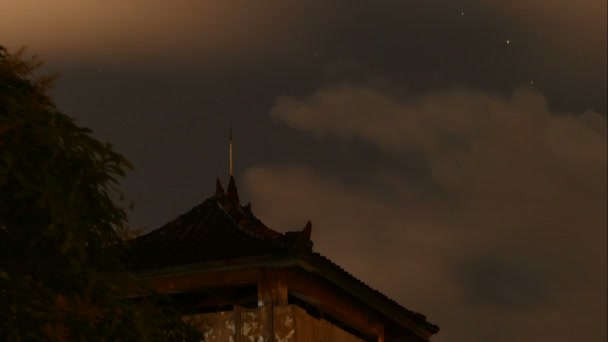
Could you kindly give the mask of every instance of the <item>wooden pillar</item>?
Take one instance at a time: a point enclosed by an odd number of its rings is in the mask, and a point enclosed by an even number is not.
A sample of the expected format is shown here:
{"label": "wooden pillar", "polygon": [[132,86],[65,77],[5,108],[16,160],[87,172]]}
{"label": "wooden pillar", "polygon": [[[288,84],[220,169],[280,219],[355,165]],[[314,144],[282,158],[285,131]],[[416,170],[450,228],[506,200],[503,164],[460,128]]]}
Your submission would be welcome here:
{"label": "wooden pillar", "polygon": [[283,305],[288,305],[288,292],[287,283],[282,278],[279,272],[267,269],[261,269],[258,274],[258,307],[266,306]]}
{"label": "wooden pillar", "polygon": [[274,323],[275,319],[274,314],[274,307],[286,305],[288,304],[288,291],[287,284],[277,271],[263,268],[258,271],[258,307],[264,308],[266,319],[264,330],[264,341],[273,341],[275,330]]}
{"label": "wooden pillar", "polygon": [[233,318],[235,329],[235,342],[245,342],[244,338],[243,337],[243,323],[242,314],[243,316],[242,309],[244,309],[240,306],[236,305],[233,308]]}
{"label": "wooden pillar", "polygon": [[374,328],[376,330],[377,334],[377,342],[383,342],[385,341],[384,330],[384,324],[382,323],[377,323]]}

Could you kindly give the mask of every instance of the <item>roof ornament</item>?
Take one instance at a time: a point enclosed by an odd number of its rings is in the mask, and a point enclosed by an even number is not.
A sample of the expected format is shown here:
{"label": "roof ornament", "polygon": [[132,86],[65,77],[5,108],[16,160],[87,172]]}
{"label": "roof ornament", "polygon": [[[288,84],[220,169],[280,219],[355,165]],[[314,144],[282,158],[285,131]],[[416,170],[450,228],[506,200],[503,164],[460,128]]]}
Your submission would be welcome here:
{"label": "roof ornament", "polygon": [[238,190],[236,186],[234,177],[230,176],[229,184],[228,185],[227,189],[226,196],[234,202],[234,203],[239,204],[240,202],[238,192]]}
{"label": "roof ornament", "polygon": [[230,177],[229,182],[226,193],[227,197],[231,199],[234,202],[238,204],[240,203],[238,192],[235,182],[233,170],[233,150],[232,129],[229,123],[229,167]]}
{"label": "roof ornament", "polygon": [[232,131],[231,124],[229,124],[229,173],[230,177],[233,177],[233,148]]}
{"label": "roof ornament", "polygon": [[312,224],[310,220],[309,220],[304,228],[300,233],[303,239],[310,241],[311,236],[311,232]]}
{"label": "roof ornament", "polygon": [[225,193],[219,178],[217,178],[216,181],[216,195],[223,195]]}
{"label": "roof ornament", "polygon": [[307,250],[312,250],[313,243],[310,239],[311,235],[312,224],[311,221],[308,221],[305,227],[300,231],[291,231],[285,232],[281,239],[282,241],[295,247]]}

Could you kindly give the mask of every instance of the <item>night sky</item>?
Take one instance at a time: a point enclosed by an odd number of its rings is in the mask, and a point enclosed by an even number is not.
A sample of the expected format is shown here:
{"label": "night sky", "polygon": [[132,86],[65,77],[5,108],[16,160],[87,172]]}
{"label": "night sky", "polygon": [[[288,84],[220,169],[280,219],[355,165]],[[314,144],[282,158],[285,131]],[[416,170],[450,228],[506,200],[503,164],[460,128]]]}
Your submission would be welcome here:
{"label": "night sky", "polygon": [[123,187],[136,206],[130,217],[131,225],[147,230],[157,228],[214,194],[215,178],[228,179],[228,126],[232,125],[235,148],[235,175],[243,201],[251,201],[254,213],[276,231],[300,229],[312,219],[314,248],[365,282],[442,327],[434,341],[607,341],[607,47],[606,0],[445,0],[375,1],[113,0],[0,0],[0,43],[14,51],[23,45],[46,60],[45,71],[61,73],[53,93],[60,109],[94,131],[98,138],[111,142],[136,165]]}

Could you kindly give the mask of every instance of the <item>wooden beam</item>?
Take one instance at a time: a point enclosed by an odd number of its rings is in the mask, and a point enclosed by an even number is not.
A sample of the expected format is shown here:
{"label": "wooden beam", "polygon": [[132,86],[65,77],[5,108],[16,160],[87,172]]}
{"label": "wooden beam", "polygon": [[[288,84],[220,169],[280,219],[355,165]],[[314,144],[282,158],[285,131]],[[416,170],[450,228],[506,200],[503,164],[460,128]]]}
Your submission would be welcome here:
{"label": "wooden beam", "polygon": [[436,332],[435,329],[428,327],[426,322],[415,321],[412,317],[414,313],[406,311],[396,303],[384,298],[379,298],[378,293],[376,293],[360,283],[350,281],[339,274],[344,271],[336,271],[335,266],[332,271],[331,264],[316,261],[312,258],[306,263],[301,266],[311,273],[317,274],[317,276],[337,285],[341,289],[340,292],[346,292],[352,297],[361,299],[370,306],[365,306],[371,308],[377,312],[383,317],[395,323],[406,331],[426,341]]}
{"label": "wooden beam", "polygon": [[191,292],[175,294],[173,296],[173,304],[180,310],[184,310],[188,312],[204,311],[211,308],[238,306],[255,307],[257,296],[256,290],[254,286],[248,286],[246,287],[236,287],[196,290]]}
{"label": "wooden beam", "polygon": [[367,309],[358,304],[356,299],[348,296],[341,291],[330,284],[319,279],[315,279],[314,275],[307,272],[293,269],[282,270],[283,276],[287,281],[287,285],[289,292],[306,301],[315,307],[322,313],[326,314],[366,336],[383,341],[384,330],[382,321]]}
{"label": "wooden beam", "polygon": [[211,272],[188,275],[172,276],[168,276],[156,278],[141,278],[137,280],[138,285],[150,288],[162,293],[168,294],[192,291],[199,289],[233,287],[249,285],[255,285],[258,280],[258,271],[255,269],[247,269],[245,270],[238,270]]}

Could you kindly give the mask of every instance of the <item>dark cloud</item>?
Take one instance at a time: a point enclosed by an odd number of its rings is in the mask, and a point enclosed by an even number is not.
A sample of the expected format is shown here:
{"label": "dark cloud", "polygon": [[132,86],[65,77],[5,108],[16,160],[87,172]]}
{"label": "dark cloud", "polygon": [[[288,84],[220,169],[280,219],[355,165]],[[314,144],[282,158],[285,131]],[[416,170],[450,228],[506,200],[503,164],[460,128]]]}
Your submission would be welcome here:
{"label": "dark cloud", "polygon": [[[411,186],[402,177],[404,170],[395,164],[383,163],[368,174],[367,181],[352,186],[342,182],[340,173],[328,179],[315,170],[324,168],[321,164],[283,168],[259,166],[248,171],[246,182],[258,212],[276,228],[293,229],[310,217],[315,223],[314,238],[318,249],[366,281],[443,324],[444,330],[437,340],[465,341],[474,340],[513,341],[527,329],[540,340],[568,341],[576,336],[572,331],[585,331],[589,340],[605,338],[606,302],[606,143],[605,118],[596,113],[551,113],[541,95],[529,89],[518,89],[507,97],[464,88],[399,97],[399,91],[385,92],[369,87],[343,85],[320,90],[304,98],[280,98],[272,112],[274,117],[295,129],[313,132],[321,139],[365,140],[377,146],[383,159],[398,159],[417,149],[427,165],[428,177],[442,192],[429,192],[429,187]],[[578,319],[566,326],[560,324],[558,318],[568,316],[575,312]],[[536,331],[528,322],[551,327],[551,331]],[[390,197],[376,190],[391,188]],[[457,325],[470,326],[475,321],[475,329],[462,329]],[[282,203],[282,209],[277,212],[275,203]]]}
{"label": "dark cloud", "polygon": [[497,259],[495,255],[490,254],[485,256],[476,256],[468,260],[464,260],[455,267],[454,274],[455,280],[459,282],[464,291],[463,299],[467,306],[481,307],[492,307],[500,309],[513,310],[523,313],[536,307],[543,305],[547,298],[551,285],[549,280],[542,277],[542,273],[527,264],[518,264],[506,262]]}
{"label": "dark cloud", "polygon": [[[110,66],[150,69],[219,71],[227,76],[228,82],[260,84],[261,91],[283,74],[292,81],[281,85],[282,91],[310,91],[324,78],[332,78],[333,69],[354,63],[400,80],[408,79],[410,87],[431,88],[461,83],[502,91],[532,82],[548,97],[551,105],[580,111],[584,105],[606,113],[606,2],[601,0],[567,1],[419,1],[382,1],[375,6],[347,1],[270,1],[254,5],[246,1],[204,1],[180,0],[165,4],[138,0],[126,1],[59,0],[44,5],[35,0],[3,1],[0,10],[8,14],[0,25],[0,32],[6,32],[4,44],[13,47],[27,45],[52,61],[106,68]],[[230,74],[237,72],[241,80],[230,80]],[[351,71],[346,78],[356,78],[359,71]]]}

